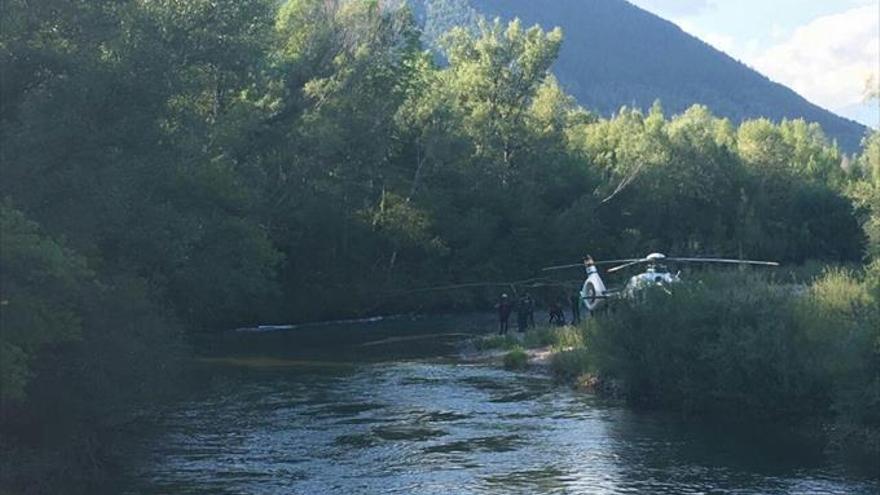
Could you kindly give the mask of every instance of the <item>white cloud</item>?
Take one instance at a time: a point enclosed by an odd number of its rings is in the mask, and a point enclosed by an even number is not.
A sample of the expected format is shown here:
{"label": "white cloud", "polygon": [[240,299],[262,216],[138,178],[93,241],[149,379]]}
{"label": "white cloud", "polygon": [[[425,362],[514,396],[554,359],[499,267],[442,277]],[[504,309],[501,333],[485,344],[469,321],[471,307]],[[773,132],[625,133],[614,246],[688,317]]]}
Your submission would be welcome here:
{"label": "white cloud", "polygon": [[824,107],[834,110],[839,110],[858,103],[863,97],[866,79],[871,75],[880,72],[880,13],[877,4],[850,9],[842,13],[820,17],[797,29],[787,38],[764,51],[748,58],[746,62],[772,79],[789,86],[808,99]]}
{"label": "white cloud", "polygon": [[771,28],[770,37],[775,40],[779,40],[783,38],[788,34],[788,30],[787,30],[782,26],[778,23],[774,22]]}

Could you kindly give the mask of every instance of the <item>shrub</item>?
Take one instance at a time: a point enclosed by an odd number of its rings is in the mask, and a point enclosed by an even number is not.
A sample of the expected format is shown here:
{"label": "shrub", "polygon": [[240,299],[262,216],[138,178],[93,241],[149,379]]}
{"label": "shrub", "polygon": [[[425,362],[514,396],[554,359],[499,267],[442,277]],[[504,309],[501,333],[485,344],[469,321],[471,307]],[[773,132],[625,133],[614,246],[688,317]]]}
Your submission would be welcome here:
{"label": "shrub", "polygon": [[865,428],[875,431],[873,450],[880,450],[880,379],[880,305],[874,273],[870,271],[863,280],[851,271],[836,269],[827,271],[811,288],[798,307],[799,324],[805,328],[809,338],[819,343],[824,351],[817,363],[832,382],[832,406],[840,426],[839,431],[852,431],[866,437],[861,430]]}
{"label": "shrub", "polygon": [[595,353],[597,366],[604,376],[623,379],[629,400],[639,405],[692,411],[745,412],[760,415],[799,415],[824,412],[829,398],[830,381],[815,365],[815,359],[823,353],[820,343],[811,338],[795,317],[795,293],[766,283],[758,277],[745,273],[728,275],[707,275],[703,282],[690,282],[673,287],[669,293],[663,290],[647,290],[640,294],[638,300],[624,300],[610,313],[601,317],[591,326],[590,337]]}
{"label": "shrub", "polygon": [[564,350],[584,347],[585,341],[583,330],[581,328],[572,326],[566,326],[552,330],[554,338],[552,344],[555,350]]}
{"label": "shrub", "polygon": [[640,294],[638,300],[623,300],[612,311],[586,323],[591,352],[561,353],[553,363],[554,372],[569,379],[594,365],[604,379],[621,379],[627,399],[637,405],[693,412],[706,411],[787,418],[824,417],[835,421],[832,440],[850,451],[861,451],[873,456],[880,452],[880,267],[872,264],[864,275],[841,268],[828,269],[804,291],[798,293],[789,286],[775,286],[749,274],[710,275],[702,282],[673,286],[669,292],[653,289]]}
{"label": "shrub", "polygon": [[516,346],[504,356],[503,364],[506,369],[513,370],[521,370],[528,367],[528,356],[522,347]]}
{"label": "shrub", "polygon": [[583,333],[579,328],[571,326],[566,326],[562,327],[543,327],[527,332],[522,339],[522,345],[529,349],[552,346],[554,349],[559,350],[584,346],[584,340]]}
{"label": "shrub", "polygon": [[547,327],[540,327],[524,333],[522,344],[525,348],[531,349],[550,346],[554,344],[556,339],[555,328]]}
{"label": "shrub", "polygon": [[592,361],[586,348],[582,347],[578,347],[571,350],[559,352],[554,355],[551,361],[551,369],[555,377],[561,380],[568,381],[572,381],[585,374],[595,372]]}

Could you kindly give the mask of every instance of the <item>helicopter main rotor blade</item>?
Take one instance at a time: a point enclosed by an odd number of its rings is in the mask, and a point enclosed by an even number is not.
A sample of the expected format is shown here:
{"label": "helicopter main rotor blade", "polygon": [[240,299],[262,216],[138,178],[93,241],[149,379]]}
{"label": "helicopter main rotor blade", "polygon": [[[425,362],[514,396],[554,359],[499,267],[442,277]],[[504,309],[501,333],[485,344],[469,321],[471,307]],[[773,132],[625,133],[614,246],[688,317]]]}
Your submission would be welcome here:
{"label": "helicopter main rotor blade", "polygon": [[511,281],[491,282],[475,282],[436,286],[424,287],[392,291],[383,293],[383,295],[399,295],[427,292],[452,290],[489,287],[511,287],[518,286],[525,287],[533,285],[537,287],[542,283],[554,283],[551,279],[541,277],[528,279]]}
{"label": "helicopter main rotor blade", "polygon": [[608,273],[613,273],[628,267],[644,263],[654,261],[647,259],[639,259],[637,260],[633,260],[624,264],[613,267],[607,270]]}
{"label": "helicopter main rotor blade", "polygon": [[665,261],[678,262],[688,262],[711,263],[734,264],[765,266],[779,266],[779,262],[748,260],[743,260],[719,258],[691,258],[672,257],[668,258],[665,258]]}
{"label": "helicopter main rotor blade", "polygon": [[571,264],[554,266],[546,267],[542,268],[541,271],[550,271],[557,270],[574,268],[579,267],[583,267],[583,263],[580,263],[576,264]]}
{"label": "helicopter main rotor blade", "polygon": [[[547,267],[540,269],[543,271],[548,271],[564,269],[575,268],[583,268],[584,266],[583,262],[579,263],[554,266]],[[641,259],[620,259],[616,260],[610,260],[594,261],[593,265],[603,265],[614,264],[627,263],[635,261],[639,261]]]}
{"label": "helicopter main rotor blade", "polygon": [[628,259],[607,260],[595,261],[594,264],[596,265],[601,265],[614,264],[634,262],[643,260],[640,258],[632,258]]}

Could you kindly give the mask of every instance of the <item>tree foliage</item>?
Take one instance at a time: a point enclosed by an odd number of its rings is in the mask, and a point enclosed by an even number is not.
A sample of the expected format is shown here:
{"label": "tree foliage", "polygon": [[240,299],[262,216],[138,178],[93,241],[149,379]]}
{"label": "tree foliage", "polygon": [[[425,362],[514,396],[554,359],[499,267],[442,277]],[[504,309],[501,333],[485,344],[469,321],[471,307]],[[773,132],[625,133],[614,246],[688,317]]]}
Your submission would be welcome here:
{"label": "tree foliage", "polygon": [[26,385],[32,376],[30,360],[40,347],[50,343],[68,342],[79,337],[81,333],[81,320],[76,310],[83,284],[89,283],[93,276],[83,258],[42,233],[37,225],[11,206],[0,206],[0,226],[3,234],[0,238],[0,270],[3,274],[2,290],[0,290],[0,326],[3,330],[0,340],[2,356],[2,397],[3,401],[23,399]]}
{"label": "tree foliage", "polygon": [[[487,293],[399,295],[409,288],[452,283],[526,278],[541,266],[580,257],[587,248],[597,256],[633,256],[655,249],[684,254],[750,255],[795,262],[811,258],[857,262],[863,255],[865,225],[876,257],[877,137],[867,140],[864,154],[842,170],[843,156],[816,125],[800,121],[749,121],[737,127],[700,105],[669,118],[658,103],[647,113],[625,107],[608,119],[581,108],[549,72],[559,53],[563,33],[519,22],[479,21],[445,36],[446,63],[422,46],[418,26],[409,8],[377,2],[320,0],[122,1],[3,1],[0,14],[0,195],[2,199],[2,408],[35,413],[4,417],[4,429],[13,429],[25,417],[49,422],[53,394],[77,412],[70,417],[100,430],[120,398],[163,387],[149,378],[167,376],[181,350],[180,327],[197,333],[268,321],[298,321],[375,312],[477,306]],[[131,394],[116,393],[132,382]]]}

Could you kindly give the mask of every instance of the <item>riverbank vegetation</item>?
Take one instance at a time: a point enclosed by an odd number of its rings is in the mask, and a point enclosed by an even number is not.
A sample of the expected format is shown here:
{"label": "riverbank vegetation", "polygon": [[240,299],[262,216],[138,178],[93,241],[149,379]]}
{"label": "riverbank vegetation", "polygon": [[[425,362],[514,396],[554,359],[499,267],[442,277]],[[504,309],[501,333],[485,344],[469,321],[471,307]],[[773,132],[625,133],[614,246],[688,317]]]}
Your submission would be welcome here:
{"label": "riverbank vegetation", "polygon": [[801,290],[786,284],[777,284],[754,274],[709,274],[666,290],[647,290],[636,299],[622,299],[578,328],[583,344],[557,352],[551,361],[554,376],[571,384],[586,384],[600,392],[612,390],[635,407],[678,411],[683,414],[746,418],[788,423],[809,422],[823,424],[830,433],[829,440],[852,451],[859,449],[874,456],[880,454],[880,276],[874,269],[859,273],[832,268]]}
{"label": "riverbank vegetation", "polygon": [[[428,285],[523,279],[550,262],[578,259],[588,248],[597,257],[641,255],[654,249],[681,254],[740,254],[783,261],[861,262],[866,252],[877,257],[880,137],[874,133],[860,156],[845,156],[818,126],[802,121],[735,123],[714,117],[709,108],[696,105],[681,115],[667,116],[659,103],[649,110],[626,108],[606,120],[577,105],[549,73],[563,38],[561,31],[484,21],[477,30],[455,29],[444,38],[445,65],[424,48],[410,11],[370,1],[275,0],[31,2],[12,0],[0,4],[0,199],[2,203],[0,427],[4,440],[0,483],[14,492],[41,491],[35,480],[93,479],[110,465],[109,440],[140,406],[166,394],[178,377],[191,335],[267,321],[301,321],[380,312],[485,306],[491,292],[435,293],[409,290]],[[742,308],[775,312],[777,307],[743,301]],[[842,389],[838,407],[859,414],[848,402]],[[852,287],[828,282],[829,291]],[[607,363],[624,373],[620,360]]]}
{"label": "riverbank vegetation", "polygon": [[584,344],[582,334],[577,328],[570,326],[555,327],[542,325],[535,328],[531,328],[526,332],[511,332],[505,335],[493,335],[478,339],[474,341],[475,348],[479,351],[500,350],[512,350],[517,347],[528,349],[535,349],[548,347],[557,351],[573,347],[580,347]]}
{"label": "riverbank vegetation", "polygon": [[503,367],[510,370],[522,370],[528,367],[528,355],[522,347],[518,346],[515,346],[505,354],[503,358]]}
{"label": "riverbank vegetation", "polygon": [[476,341],[477,350],[504,350],[504,368],[521,370],[527,368],[525,348],[551,350],[550,372],[562,383],[623,399],[635,408],[676,411],[682,414],[765,421],[771,423],[820,425],[826,440],[852,454],[880,455],[880,275],[874,268],[859,272],[833,267],[803,286],[782,283],[768,274],[725,272],[695,274],[691,280],[666,289],[648,289],[634,299],[620,299],[578,326],[543,327],[518,335],[485,337]]}

